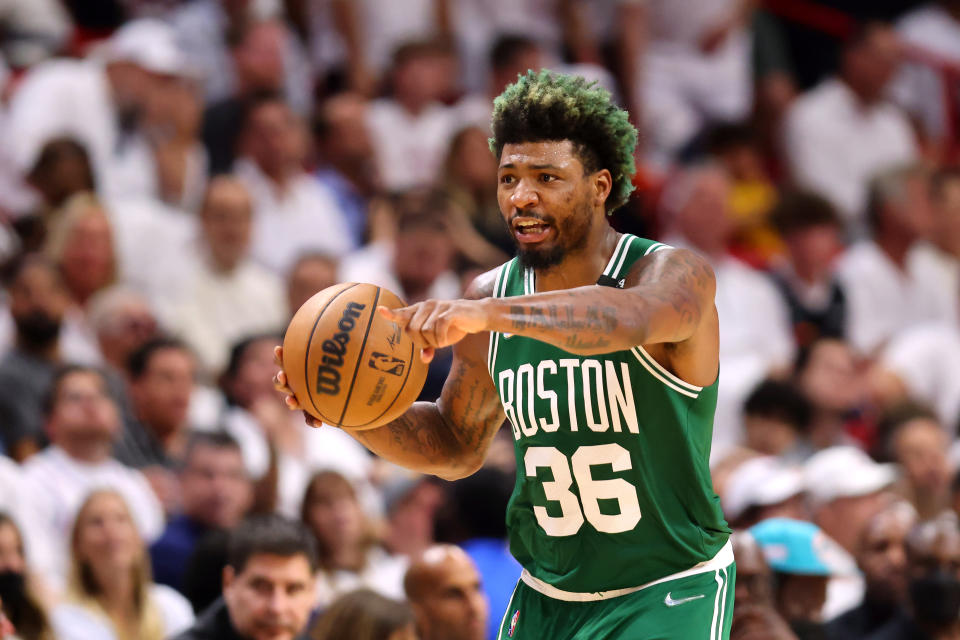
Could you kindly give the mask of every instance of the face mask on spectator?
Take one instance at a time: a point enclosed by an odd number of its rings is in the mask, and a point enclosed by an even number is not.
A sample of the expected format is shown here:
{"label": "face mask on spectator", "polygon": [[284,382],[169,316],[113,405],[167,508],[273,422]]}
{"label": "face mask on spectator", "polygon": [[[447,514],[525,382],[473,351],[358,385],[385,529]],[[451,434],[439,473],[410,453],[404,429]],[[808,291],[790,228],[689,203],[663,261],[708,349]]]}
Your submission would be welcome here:
{"label": "face mask on spectator", "polygon": [[24,600],[26,596],[25,576],[19,572],[11,570],[0,571],[0,598],[7,610],[11,610]]}
{"label": "face mask on spectator", "polygon": [[58,336],[60,328],[60,321],[41,310],[36,310],[25,315],[14,318],[18,335],[30,346],[38,348],[49,346]]}
{"label": "face mask on spectator", "polygon": [[922,577],[913,580],[910,585],[909,591],[915,617],[918,622],[924,622],[936,625],[943,625],[957,620],[960,615],[960,579],[941,569],[939,569]]}

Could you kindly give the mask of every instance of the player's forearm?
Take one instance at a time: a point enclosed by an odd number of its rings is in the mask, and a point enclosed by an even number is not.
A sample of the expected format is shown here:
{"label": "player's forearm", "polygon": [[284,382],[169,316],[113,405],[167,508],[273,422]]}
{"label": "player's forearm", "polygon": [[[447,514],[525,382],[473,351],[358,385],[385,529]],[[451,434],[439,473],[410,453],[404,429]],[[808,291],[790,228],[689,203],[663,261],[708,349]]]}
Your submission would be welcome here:
{"label": "player's forearm", "polygon": [[472,474],[483,463],[483,452],[470,449],[461,437],[457,435],[456,427],[443,416],[437,404],[430,402],[416,402],[401,417],[377,429],[347,432],[376,455],[402,467],[452,480]]}
{"label": "player's forearm", "polygon": [[[679,341],[692,334],[699,319],[699,305],[694,296],[677,295],[675,291],[668,297],[660,296],[657,291],[623,290],[598,286],[589,286],[576,289],[506,298],[492,298],[483,302],[489,306],[490,330],[534,338],[579,355],[591,355],[629,349],[635,346],[654,342]],[[669,317],[676,323],[670,327],[665,326]]]}

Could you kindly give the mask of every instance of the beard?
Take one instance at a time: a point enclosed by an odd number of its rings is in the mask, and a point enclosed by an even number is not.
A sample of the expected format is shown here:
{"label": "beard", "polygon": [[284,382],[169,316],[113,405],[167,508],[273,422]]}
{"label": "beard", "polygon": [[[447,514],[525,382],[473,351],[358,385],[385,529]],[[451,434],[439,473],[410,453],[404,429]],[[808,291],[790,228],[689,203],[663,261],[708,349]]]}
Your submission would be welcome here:
{"label": "beard", "polygon": [[517,250],[518,259],[522,267],[541,271],[548,270],[562,263],[567,256],[581,250],[585,247],[593,222],[592,210],[588,204],[582,202],[559,225],[552,216],[536,215],[532,212],[522,212],[521,215],[540,218],[554,229],[556,235],[555,244],[544,248],[525,248],[517,239],[510,224],[508,230]]}

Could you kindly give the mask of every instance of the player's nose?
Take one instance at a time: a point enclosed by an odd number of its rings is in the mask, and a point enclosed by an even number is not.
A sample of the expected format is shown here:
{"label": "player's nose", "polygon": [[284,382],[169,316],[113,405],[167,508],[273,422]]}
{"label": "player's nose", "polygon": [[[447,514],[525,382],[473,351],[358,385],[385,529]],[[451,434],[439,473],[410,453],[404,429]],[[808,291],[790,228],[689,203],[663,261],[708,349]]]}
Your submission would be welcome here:
{"label": "player's nose", "polygon": [[527,180],[520,180],[510,197],[510,201],[513,206],[518,209],[525,209],[537,205],[539,201],[539,195],[536,190]]}

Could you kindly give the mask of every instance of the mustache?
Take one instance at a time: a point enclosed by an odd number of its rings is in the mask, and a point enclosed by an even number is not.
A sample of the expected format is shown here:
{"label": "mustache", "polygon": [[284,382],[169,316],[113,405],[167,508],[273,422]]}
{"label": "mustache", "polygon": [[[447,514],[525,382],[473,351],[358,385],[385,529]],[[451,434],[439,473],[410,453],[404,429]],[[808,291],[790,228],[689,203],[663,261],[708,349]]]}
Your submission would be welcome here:
{"label": "mustache", "polygon": [[511,225],[519,218],[526,218],[535,219],[541,222],[552,225],[554,224],[554,220],[552,216],[535,211],[523,210],[524,211],[519,211],[514,215],[510,217],[509,222]]}

